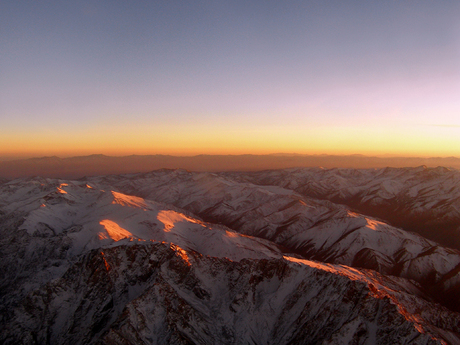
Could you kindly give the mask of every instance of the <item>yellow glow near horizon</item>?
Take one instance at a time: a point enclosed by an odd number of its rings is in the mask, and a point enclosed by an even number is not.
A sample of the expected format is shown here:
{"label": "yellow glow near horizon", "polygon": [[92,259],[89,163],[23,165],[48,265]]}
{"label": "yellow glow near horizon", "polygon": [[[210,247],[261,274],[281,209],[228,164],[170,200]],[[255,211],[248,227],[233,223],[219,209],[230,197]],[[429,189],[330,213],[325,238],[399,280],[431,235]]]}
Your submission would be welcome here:
{"label": "yellow glow near horizon", "polygon": [[47,155],[68,156],[100,153],[110,155],[155,154],[187,155],[208,154],[267,154],[280,152],[306,154],[351,154],[382,155],[387,154],[407,156],[460,156],[460,140],[458,134],[460,129],[454,126],[426,126],[393,128],[386,126],[378,126],[370,127],[353,125],[345,126],[309,126],[302,124],[297,126],[287,125],[281,126],[267,125],[256,128],[249,126],[242,127],[232,126],[174,126],[170,125],[154,126],[114,126],[100,130],[96,129],[75,131],[68,130],[37,132],[0,133],[0,156],[28,156]]}

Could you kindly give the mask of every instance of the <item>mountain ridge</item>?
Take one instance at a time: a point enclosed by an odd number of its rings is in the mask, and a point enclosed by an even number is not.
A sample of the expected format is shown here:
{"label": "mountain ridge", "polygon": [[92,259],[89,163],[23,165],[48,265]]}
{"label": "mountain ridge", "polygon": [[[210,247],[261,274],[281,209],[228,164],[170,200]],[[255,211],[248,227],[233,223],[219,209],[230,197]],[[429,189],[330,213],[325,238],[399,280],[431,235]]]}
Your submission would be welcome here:
{"label": "mountain ridge", "polygon": [[[410,169],[384,170],[296,169],[255,172],[193,172],[182,169],[163,169],[145,173],[97,176],[75,180],[29,177],[0,183],[0,291],[0,342],[7,344],[30,343],[136,344],[140,343],[201,344],[272,344],[339,344],[352,343],[375,344],[460,344],[460,251],[448,248],[333,202],[307,196],[298,187],[310,185],[303,180],[316,181],[312,173],[329,188],[318,190],[339,192],[369,190],[368,197],[386,197],[407,187],[423,214],[425,203],[435,210],[444,210],[447,204],[457,205],[455,184],[459,171],[422,167]],[[427,192],[437,187],[438,193]]]}
{"label": "mountain ridge", "polygon": [[[309,344],[313,343],[340,344],[345,340],[384,344],[440,344],[457,341],[458,327],[451,321],[454,315],[414,296],[399,282],[389,279],[385,282],[378,276],[333,265],[326,266],[313,262],[288,259],[250,260],[235,262],[222,258],[206,257],[192,251],[185,251],[177,246],[157,242],[153,243],[132,243],[90,252],[73,265],[63,276],[28,296],[16,310],[16,318],[8,322],[1,337],[5,344],[20,340],[25,343],[48,343],[52,344],[82,342],[86,344],[167,343],[171,344],[194,343],[212,343],[235,344],[247,342],[257,344]],[[326,307],[337,317],[329,318],[330,314],[319,311]],[[38,327],[44,318],[47,327]],[[134,278],[138,286],[130,285]],[[346,296],[335,300],[333,296]],[[422,315],[415,310],[424,310]]]}

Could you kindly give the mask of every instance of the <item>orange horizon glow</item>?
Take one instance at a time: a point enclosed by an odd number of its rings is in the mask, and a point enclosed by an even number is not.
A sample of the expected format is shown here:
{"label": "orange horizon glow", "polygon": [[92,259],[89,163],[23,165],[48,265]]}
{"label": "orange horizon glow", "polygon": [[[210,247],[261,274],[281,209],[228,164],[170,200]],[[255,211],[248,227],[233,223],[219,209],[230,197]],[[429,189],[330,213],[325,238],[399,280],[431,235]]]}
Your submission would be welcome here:
{"label": "orange horizon glow", "polygon": [[339,156],[358,155],[378,157],[418,157],[422,158],[437,157],[460,157],[460,153],[453,150],[445,150],[443,151],[430,149],[406,150],[387,150],[383,149],[365,150],[342,149],[340,150],[327,149],[297,150],[292,147],[278,147],[270,149],[243,149],[237,150],[229,148],[196,150],[186,149],[178,149],[174,150],[168,149],[143,149],[121,150],[98,148],[91,150],[80,150],[76,148],[65,150],[40,150],[8,151],[0,151],[0,160],[16,160],[33,158],[52,157],[66,158],[95,155],[102,155],[114,157],[120,157],[136,155],[161,155],[181,157],[190,157],[202,155],[227,155],[231,156],[244,155],[273,155],[277,154],[294,155],[330,155]]}
{"label": "orange horizon glow", "polygon": [[455,154],[455,152],[434,152],[430,153],[425,151],[401,151],[397,152],[382,150],[369,151],[339,150],[334,151],[330,150],[312,150],[304,151],[270,150],[256,151],[244,150],[240,151],[226,150],[219,151],[215,150],[211,151],[172,151],[166,150],[162,151],[156,150],[144,150],[122,151],[109,150],[79,151],[75,150],[69,151],[41,151],[37,150],[33,151],[17,152],[0,152],[0,161],[6,161],[50,157],[67,158],[78,157],[82,157],[94,155],[102,155],[110,157],[145,156],[150,156],[160,155],[176,157],[194,157],[204,155],[214,156],[215,155],[229,156],[252,155],[294,155],[317,156],[325,155],[338,156],[344,156],[359,155],[371,157],[382,157],[386,158],[391,157],[424,158],[436,157],[440,158],[455,157],[460,158],[460,154]]}
{"label": "orange horizon glow", "polygon": [[[261,2],[250,6],[240,3],[214,2],[188,8],[183,14],[174,3],[147,2],[131,6],[94,2],[98,10],[88,17],[78,2],[67,2],[55,8],[41,2],[36,2],[37,12],[24,2],[10,1],[0,15],[4,15],[4,59],[0,59],[1,93],[0,160],[49,156],[67,157],[100,154],[112,156],[169,154],[175,156],[265,154],[279,153],[416,157],[460,157],[460,86],[458,18],[460,2],[438,5],[434,2],[410,3],[401,1],[383,5],[378,2],[329,4],[302,2],[277,6],[267,6]],[[124,31],[122,36],[113,28],[115,24]]]}
{"label": "orange horizon glow", "polygon": [[110,156],[147,155],[163,154],[176,156],[213,155],[225,155],[291,153],[312,155],[317,154],[343,155],[358,154],[377,156],[437,157],[460,156],[459,128],[454,126],[430,126],[400,127],[364,124],[331,125],[311,126],[301,124],[278,126],[273,125],[247,126],[206,126],[202,129],[199,125],[191,126],[173,126],[169,125],[157,126],[113,126],[102,131],[98,131],[94,128],[90,130],[65,130],[54,132],[50,129],[44,132],[24,131],[12,132],[0,131],[0,157],[32,157],[55,156],[64,157],[102,154]]}

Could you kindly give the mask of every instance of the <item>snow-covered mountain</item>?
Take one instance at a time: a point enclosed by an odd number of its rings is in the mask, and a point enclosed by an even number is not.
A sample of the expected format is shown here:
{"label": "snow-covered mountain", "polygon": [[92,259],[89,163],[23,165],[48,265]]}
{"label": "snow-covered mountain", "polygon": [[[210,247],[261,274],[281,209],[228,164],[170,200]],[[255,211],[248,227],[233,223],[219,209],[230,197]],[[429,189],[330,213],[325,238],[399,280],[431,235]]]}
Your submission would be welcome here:
{"label": "snow-covered mountain", "polygon": [[238,182],[225,175],[209,173],[195,173],[182,170],[163,170],[149,173],[126,176],[95,177],[94,182],[115,187],[127,193],[137,193],[149,199],[157,200],[183,208],[209,221],[223,224],[243,234],[266,239],[276,243],[289,252],[298,254],[307,259],[371,269],[384,273],[416,280],[446,303],[460,307],[460,297],[453,287],[460,283],[460,257],[458,251],[440,246],[419,236],[391,226],[375,219],[352,212],[342,206],[329,202],[306,197],[292,190],[268,185],[256,185],[246,182]]}
{"label": "snow-covered mountain", "polygon": [[385,344],[460,343],[460,253],[371,217],[326,200],[313,199],[291,185],[284,185],[277,180],[267,184],[268,177],[298,171],[294,170],[253,173],[194,173],[183,170],[161,170],[143,174],[117,175],[87,178],[76,181],[38,178],[21,179],[0,183],[0,342],[7,344],[34,343],[171,344],[268,344],[344,344],[348,343]]}
{"label": "snow-covered mountain", "polygon": [[2,214],[0,267],[3,274],[0,287],[3,305],[22,297],[45,281],[60,277],[79,256],[91,250],[116,244],[121,240],[136,241],[145,241],[154,240],[174,243],[185,249],[193,249],[203,254],[218,257],[226,257],[237,261],[243,258],[265,258],[278,257],[282,255],[276,245],[266,240],[244,236],[221,225],[210,225],[181,210],[152,201],[112,191],[93,188],[90,184],[83,182],[46,179],[34,179],[26,181],[21,180],[8,183],[0,188],[1,202],[0,206]]}
{"label": "snow-covered mountain", "polygon": [[156,242],[133,242],[101,250],[93,250],[83,256],[60,278],[52,281],[25,298],[15,312],[15,317],[8,322],[1,335],[3,343],[54,344],[88,343],[111,344],[339,344],[355,343],[378,344],[425,344],[458,343],[458,315],[434,304],[417,297],[418,291],[407,282],[382,277],[375,273],[291,258],[232,261],[228,259],[204,256],[196,252],[183,250],[177,246]]}
{"label": "snow-covered mountain", "polygon": [[353,169],[333,169],[311,168],[276,170],[248,173],[232,173],[226,174],[239,181],[265,185],[274,185],[295,191],[305,196],[328,200],[346,205],[363,213],[384,219],[394,225],[419,234],[447,246],[460,249],[460,171],[443,167],[431,168],[422,166],[415,168]]}

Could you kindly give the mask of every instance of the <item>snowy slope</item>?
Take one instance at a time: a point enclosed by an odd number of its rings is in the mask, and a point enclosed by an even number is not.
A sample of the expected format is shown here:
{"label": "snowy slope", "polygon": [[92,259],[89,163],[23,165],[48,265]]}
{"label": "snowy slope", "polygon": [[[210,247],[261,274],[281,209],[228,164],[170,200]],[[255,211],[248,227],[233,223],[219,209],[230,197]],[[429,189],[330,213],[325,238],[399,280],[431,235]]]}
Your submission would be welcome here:
{"label": "snowy slope", "polygon": [[[456,250],[445,248],[414,234],[399,229],[372,218],[352,212],[344,207],[330,202],[305,197],[291,190],[276,186],[256,185],[246,182],[239,182],[226,175],[209,173],[195,173],[182,170],[161,170],[145,174],[117,175],[95,178],[91,181],[128,193],[135,193],[146,198],[172,204],[194,213],[208,221],[221,223],[243,234],[267,239],[281,245],[289,252],[301,255],[305,258],[357,267],[373,269],[381,272],[415,280],[429,289],[445,303],[453,305],[455,309],[460,309],[460,295],[451,287],[460,285],[460,253]],[[361,176],[361,171],[354,171],[353,175]]]}
{"label": "snowy slope", "polygon": [[265,240],[241,235],[221,225],[210,225],[174,207],[108,190],[100,190],[85,182],[43,179],[13,181],[0,187],[1,202],[0,207],[0,268],[3,273],[0,279],[1,304],[3,308],[49,280],[59,277],[79,255],[100,247],[112,246],[129,241],[146,241],[151,240],[172,242],[186,249],[193,249],[205,255],[230,258],[237,261],[243,258],[258,258],[281,257],[279,250],[274,244]]}
{"label": "snowy slope", "polygon": [[328,265],[286,257],[282,259],[233,261],[205,256],[161,243],[132,243],[107,249],[91,251],[69,269],[63,277],[28,296],[15,311],[16,318],[8,322],[0,336],[0,340],[6,344],[15,342],[60,344],[69,343],[132,344],[344,344],[350,343],[371,344],[427,344],[458,343],[458,315],[417,297],[409,283],[382,277],[372,272],[360,271],[343,266]]}
{"label": "snowy slope", "polygon": [[250,173],[226,173],[225,175],[242,182],[249,182],[262,185],[275,185],[294,191],[306,196],[329,200],[347,205],[358,210],[363,213],[381,218],[392,224],[417,233],[450,247],[460,249],[460,171],[443,167],[429,168],[423,166],[415,168],[355,169],[332,169],[312,168],[273,170]]}
{"label": "snowy slope", "polygon": [[[460,302],[460,253],[331,202],[314,199],[280,185],[259,185],[251,182],[245,174],[194,173],[182,170],[161,170],[145,174],[101,176],[77,181],[36,178],[14,180],[0,184],[0,343],[10,344],[25,343],[82,343],[131,344],[146,343],[258,344],[319,343],[330,344],[359,343],[459,344]],[[393,182],[387,180],[387,191]]]}

